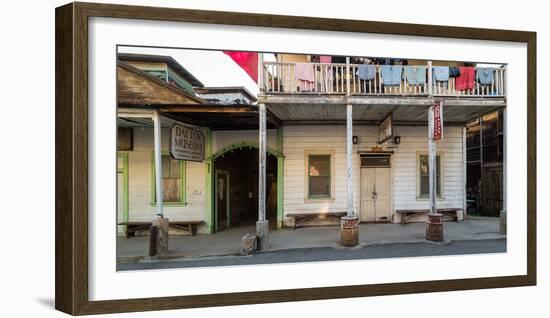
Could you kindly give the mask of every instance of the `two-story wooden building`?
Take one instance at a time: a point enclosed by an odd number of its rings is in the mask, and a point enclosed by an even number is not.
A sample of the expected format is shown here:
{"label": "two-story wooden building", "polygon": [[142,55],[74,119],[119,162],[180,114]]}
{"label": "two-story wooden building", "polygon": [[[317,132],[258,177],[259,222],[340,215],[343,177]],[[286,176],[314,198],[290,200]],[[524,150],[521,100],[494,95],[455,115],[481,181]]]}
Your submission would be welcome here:
{"label": "two-story wooden building", "polygon": [[[118,75],[119,159],[119,221],[149,222],[157,215],[154,149],[154,140],[158,137],[162,161],[163,213],[171,221],[200,222],[199,233],[211,233],[229,227],[252,223],[265,217],[272,227],[295,226],[297,222],[316,224],[331,224],[333,219],[351,210],[364,222],[399,222],[410,213],[411,219],[424,220],[422,211],[428,209],[428,108],[437,100],[443,102],[444,136],[437,144],[437,208],[454,210],[461,219],[466,208],[466,122],[506,107],[506,67],[473,68],[473,72],[486,72],[482,81],[473,77],[465,88],[460,78],[445,75],[445,67],[452,66],[455,71],[465,64],[456,62],[407,61],[393,70],[369,58],[367,67],[345,57],[317,60],[311,56],[279,54],[276,62],[259,62],[259,95],[254,96],[242,88],[208,88],[170,57],[119,54]],[[173,160],[168,154],[169,129],[175,121],[204,132],[205,159],[199,162]],[[265,183],[258,182],[263,172],[261,153],[265,153]],[[388,72],[401,72],[392,78]],[[157,125],[152,124],[157,115]]]}

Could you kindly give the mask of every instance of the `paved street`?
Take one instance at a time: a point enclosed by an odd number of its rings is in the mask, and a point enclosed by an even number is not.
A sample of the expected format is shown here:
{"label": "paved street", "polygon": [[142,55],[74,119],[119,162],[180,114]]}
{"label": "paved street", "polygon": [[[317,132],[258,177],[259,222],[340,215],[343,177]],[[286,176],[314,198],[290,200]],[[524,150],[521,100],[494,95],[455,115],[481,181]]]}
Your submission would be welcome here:
{"label": "paved street", "polygon": [[368,259],[425,256],[452,255],[488,253],[501,253],[506,252],[506,239],[488,239],[484,240],[454,241],[448,243],[432,243],[426,242],[374,244],[352,248],[332,247],[321,247],[290,249],[259,253],[251,256],[241,256],[235,255],[211,257],[192,259],[179,258],[167,260],[146,260],[135,263],[121,263],[117,264],[117,270],[137,270],[216,266],[227,266],[236,265],[259,264],[340,260]]}
{"label": "paved street", "polygon": [[[240,253],[240,240],[244,234],[255,234],[255,225],[230,228],[210,235],[185,236],[169,236],[169,258],[198,258],[210,256],[232,255]],[[340,244],[340,226],[323,226],[294,229],[283,229],[270,232],[270,251],[303,248],[316,248],[325,247],[338,248]],[[392,243],[417,243],[425,241],[425,223],[394,224],[359,224],[359,244],[363,246],[375,244]],[[499,234],[499,218],[471,217],[467,220],[458,222],[444,222],[445,241],[498,239],[505,238],[505,235]],[[137,258],[142,258],[148,255],[149,240],[146,236],[129,238],[121,237],[117,238],[117,255],[119,262],[133,262]]]}
{"label": "paved street", "polygon": [[445,255],[479,253],[498,253],[506,251],[506,236],[498,232],[499,218],[472,217],[465,221],[444,223],[445,242],[434,243],[425,241],[425,223],[395,224],[361,224],[359,246],[354,248],[343,248],[339,242],[340,228],[336,226],[301,228],[295,230],[285,229],[273,231],[270,236],[270,249],[251,256],[240,256],[240,238],[247,233],[254,233],[254,226],[235,227],[211,235],[183,236],[170,236],[168,257],[153,260],[146,257],[148,248],[148,237],[117,238],[117,266],[119,270],[237,265],[340,260]]}

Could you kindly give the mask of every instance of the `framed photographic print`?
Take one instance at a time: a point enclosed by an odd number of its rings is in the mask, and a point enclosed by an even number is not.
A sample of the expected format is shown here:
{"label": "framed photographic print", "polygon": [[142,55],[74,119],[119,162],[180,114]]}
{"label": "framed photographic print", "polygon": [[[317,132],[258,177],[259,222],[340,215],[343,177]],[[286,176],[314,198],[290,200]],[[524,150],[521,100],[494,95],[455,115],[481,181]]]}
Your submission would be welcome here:
{"label": "framed photographic print", "polygon": [[532,32],[147,7],[82,3],[71,3],[56,9],[56,309],[75,315],[231,305],[536,285],[536,34]]}

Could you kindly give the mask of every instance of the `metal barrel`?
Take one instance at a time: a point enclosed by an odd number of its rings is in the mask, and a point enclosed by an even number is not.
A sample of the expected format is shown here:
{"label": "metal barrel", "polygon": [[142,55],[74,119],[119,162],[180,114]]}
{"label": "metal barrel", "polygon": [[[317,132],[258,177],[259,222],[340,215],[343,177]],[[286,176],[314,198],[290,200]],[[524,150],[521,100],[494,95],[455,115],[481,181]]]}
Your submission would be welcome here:
{"label": "metal barrel", "polygon": [[434,214],[427,214],[426,229],[426,240],[433,241],[443,241],[443,214],[438,213]]}
{"label": "metal barrel", "polygon": [[358,237],[359,231],[358,224],[359,226],[359,221],[357,217],[341,217],[341,242],[343,246],[350,247],[358,245]]}

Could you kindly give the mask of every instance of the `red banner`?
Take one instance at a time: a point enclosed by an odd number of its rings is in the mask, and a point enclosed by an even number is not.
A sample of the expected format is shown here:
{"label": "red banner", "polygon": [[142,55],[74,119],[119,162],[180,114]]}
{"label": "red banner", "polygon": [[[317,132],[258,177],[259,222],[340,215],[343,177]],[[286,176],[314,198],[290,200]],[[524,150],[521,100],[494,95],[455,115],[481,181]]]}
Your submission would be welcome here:
{"label": "red banner", "polygon": [[436,101],[432,107],[433,115],[433,140],[436,141],[441,140],[443,135],[443,125],[442,110],[442,106],[440,101]]}
{"label": "red banner", "polygon": [[254,82],[258,82],[258,53],[252,52],[227,51],[226,51],[223,52],[230,57],[251,77]]}

